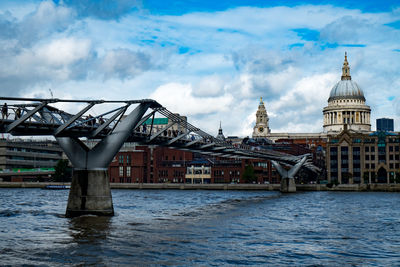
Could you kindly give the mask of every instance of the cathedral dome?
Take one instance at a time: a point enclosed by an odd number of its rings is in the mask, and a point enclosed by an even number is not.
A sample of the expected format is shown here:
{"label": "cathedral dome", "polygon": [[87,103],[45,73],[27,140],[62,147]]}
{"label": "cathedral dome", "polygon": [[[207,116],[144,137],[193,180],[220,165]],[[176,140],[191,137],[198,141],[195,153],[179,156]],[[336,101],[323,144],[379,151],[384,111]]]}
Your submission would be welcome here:
{"label": "cathedral dome", "polygon": [[347,59],[347,53],[345,53],[345,58],[342,69],[342,74],[341,79],[332,89],[329,97],[328,102],[335,100],[346,99],[357,99],[361,100],[365,102],[365,98],[363,92],[357,84],[357,83],[351,80],[350,69]]}
{"label": "cathedral dome", "polygon": [[370,107],[365,104],[365,100],[364,93],[357,84],[357,83],[351,80],[350,69],[347,59],[347,53],[345,53],[345,59],[343,64],[341,80],[332,88],[328,101],[328,106],[324,107],[323,111],[324,119],[324,125],[323,123],[324,132],[332,133],[336,132],[337,133],[342,131],[345,129],[361,132],[368,132],[371,130],[370,119],[370,115],[371,111]]}
{"label": "cathedral dome", "polygon": [[365,102],[365,98],[363,92],[360,88],[357,83],[351,80],[341,80],[332,88],[328,101],[336,100],[341,99],[359,99]]}

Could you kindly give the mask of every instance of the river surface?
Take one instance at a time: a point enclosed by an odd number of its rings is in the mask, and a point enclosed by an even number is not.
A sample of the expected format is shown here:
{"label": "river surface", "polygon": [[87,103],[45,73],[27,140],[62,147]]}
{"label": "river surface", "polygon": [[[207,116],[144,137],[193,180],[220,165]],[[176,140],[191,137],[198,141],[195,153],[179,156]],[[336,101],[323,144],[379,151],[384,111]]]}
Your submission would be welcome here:
{"label": "river surface", "polygon": [[289,194],[282,194],[278,192],[256,191],[116,190],[112,191],[116,216],[110,217],[84,216],[72,219],[64,217],[69,190],[58,191],[35,189],[0,189],[0,265],[19,266],[91,266],[246,266],[258,265],[281,266],[400,266],[400,193],[312,192]]}

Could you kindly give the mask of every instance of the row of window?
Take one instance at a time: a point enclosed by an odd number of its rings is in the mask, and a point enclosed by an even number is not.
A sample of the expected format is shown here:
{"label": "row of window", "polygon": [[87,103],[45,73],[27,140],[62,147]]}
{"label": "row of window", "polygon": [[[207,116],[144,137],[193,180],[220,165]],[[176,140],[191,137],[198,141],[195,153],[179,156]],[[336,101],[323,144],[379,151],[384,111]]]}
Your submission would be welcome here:
{"label": "row of window", "polygon": [[209,167],[188,167],[187,170],[187,174],[210,174],[211,172],[211,168]]}
{"label": "row of window", "polygon": [[31,157],[15,156],[6,156],[6,159],[13,160],[18,160],[31,161],[40,162],[38,161],[49,162],[56,162],[59,160],[57,159],[53,159],[37,157]]}
{"label": "row of window", "polygon": [[[375,146],[365,146],[364,149],[366,153],[371,152],[371,153],[375,153]],[[400,147],[398,146],[389,146],[389,152],[398,152],[400,151]],[[333,156],[337,155],[337,147],[331,147],[330,150],[330,155]],[[341,155],[347,155],[348,153],[348,147],[341,147]],[[353,147],[353,155],[359,155],[360,153],[360,147]],[[379,147],[379,151],[381,151],[386,154],[386,150],[384,145],[383,147]]]}
{"label": "row of window", "polygon": [[[373,138],[369,138],[363,139],[355,138],[351,141],[354,143],[376,143],[377,139]],[[389,138],[387,142],[388,143],[400,143],[400,139],[398,138]],[[337,139],[331,139],[330,142],[333,143],[337,143],[340,141]]]}
{"label": "row of window", "polygon": [[[119,164],[123,164],[124,163],[124,159],[126,159],[126,163],[129,164],[131,164],[131,155],[125,155],[127,156],[121,155],[120,156],[119,154],[118,159]],[[173,161],[178,160],[178,157],[175,157],[175,155],[173,155],[171,160]],[[164,160],[168,161],[169,159],[167,155],[166,157],[165,155]],[[182,156],[180,156],[179,159],[181,161],[183,160]]]}
{"label": "row of window", "polygon": [[47,150],[32,149],[28,148],[12,147],[7,147],[8,152],[9,151],[22,152],[36,153],[45,154],[57,155],[61,155],[62,153],[62,152]]}
{"label": "row of window", "polygon": [[[123,164],[124,162],[124,155],[120,155],[119,154],[118,159],[119,164]],[[126,162],[127,164],[131,164],[131,155],[126,155]]]}
{"label": "row of window", "polygon": [[[389,155],[389,161],[399,161],[400,159],[400,155]],[[365,155],[365,161],[375,161],[375,155]],[[335,156],[335,159],[331,159],[330,161],[330,165],[332,166],[336,166],[338,162],[337,158]],[[349,159],[346,157],[342,157],[341,160],[341,164],[347,164],[349,163]],[[360,158],[358,157],[353,157],[353,164],[361,163],[360,162]],[[382,158],[382,156],[379,156],[378,161],[381,162],[386,162],[386,158],[384,154]]]}
{"label": "row of window", "polygon": [[[389,169],[399,169],[400,167],[400,163],[390,163],[389,165]],[[365,169],[375,169],[376,166],[375,163],[370,163],[372,164],[366,163],[365,165]],[[334,167],[329,170],[333,173],[335,173],[339,170],[337,168]],[[345,167],[342,167],[341,170],[343,172],[348,172],[349,168]],[[353,167],[353,172],[360,172],[360,168]]]}
{"label": "row of window", "polygon": [[[172,157],[172,161],[178,160],[177,157],[176,158],[174,154]],[[170,159],[168,158],[170,157],[166,156],[165,155],[164,160],[168,161]],[[183,160],[181,155],[179,158],[180,162],[181,161]]]}
{"label": "row of window", "polygon": [[[131,177],[131,166],[126,166],[126,177]],[[120,166],[119,169],[119,175],[120,177],[124,177],[124,166]]]}

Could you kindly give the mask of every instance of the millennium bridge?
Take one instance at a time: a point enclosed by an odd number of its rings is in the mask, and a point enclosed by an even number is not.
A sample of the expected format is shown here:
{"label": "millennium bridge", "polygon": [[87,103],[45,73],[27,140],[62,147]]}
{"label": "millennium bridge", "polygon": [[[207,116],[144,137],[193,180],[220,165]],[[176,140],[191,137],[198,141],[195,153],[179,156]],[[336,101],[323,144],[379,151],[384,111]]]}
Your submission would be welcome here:
{"label": "millennium bridge", "polygon": [[[54,136],[71,162],[74,169],[66,213],[68,217],[78,216],[84,214],[113,215],[114,211],[107,171],[109,164],[125,142],[134,142],[142,144],[163,146],[221,157],[244,159],[263,159],[270,160],[282,177],[281,192],[296,192],[294,177],[300,168],[305,168],[312,172],[317,173],[320,169],[313,165],[309,155],[295,156],[256,147],[244,145],[236,146],[226,141],[216,138],[190,123],[183,117],[170,111],[154,100],[149,99],[135,100],[93,100],[22,98],[10,97],[0,97],[2,103],[2,117],[0,121],[0,133],[6,133],[16,136]],[[168,124],[162,127],[155,127],[154,122],[155,118],[168,118]],[[94,141],[95,145],[89,147],[85,141]],[[74,109],[78,112],[65,112],[61,108],[65,110]],[[288,169],[281,165],[294,166]],[[99,114],[94,116],[90,113]]]}

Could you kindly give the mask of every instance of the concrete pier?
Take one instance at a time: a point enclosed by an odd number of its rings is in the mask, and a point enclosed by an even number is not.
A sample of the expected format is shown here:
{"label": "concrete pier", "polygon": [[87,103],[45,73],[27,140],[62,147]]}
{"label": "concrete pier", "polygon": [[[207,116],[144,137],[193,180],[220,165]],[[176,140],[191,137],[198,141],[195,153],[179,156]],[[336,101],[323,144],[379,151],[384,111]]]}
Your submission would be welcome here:
{"label": "concrete pier", "polygon": [[105,216],[114,216],[114,211],[108,175],[106,170],[75,170],[72,179],[66,212],[66,217],[74,217],[86,214],[89,214]]}
{"label": "concrete pier", "polygon": [[296,192],[296,186],[294,178],[283,178],[281,181],[281,186],[280,191],[283,193],[292,193]]}

